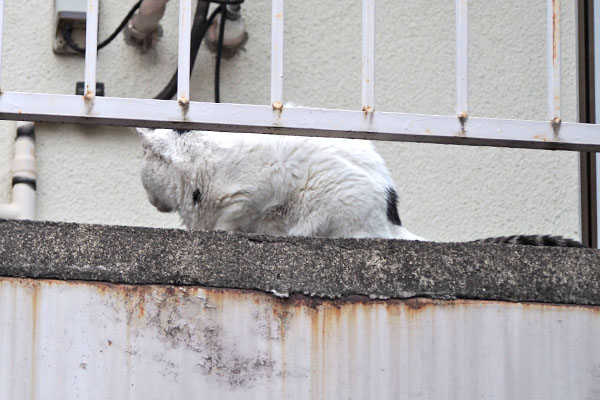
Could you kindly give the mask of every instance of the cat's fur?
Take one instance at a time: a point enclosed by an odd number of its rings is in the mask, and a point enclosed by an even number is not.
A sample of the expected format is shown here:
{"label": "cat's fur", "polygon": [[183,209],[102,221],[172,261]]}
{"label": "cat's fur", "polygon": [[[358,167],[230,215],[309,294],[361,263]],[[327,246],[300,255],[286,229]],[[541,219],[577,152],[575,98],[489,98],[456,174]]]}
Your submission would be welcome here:
{"label": "cat's fur", "polygon": [[545,235],[514,235],[510,236],[495,237],[471,241],[471,243],[488,244],[498,244],[519,245],[542,246],[565,247],[585,247],[583,244],[577,241],[559,236]]}
{"label": "cat's fur", "polygon": [[421,239],[401,226],[396,204],[397,198],[393,183],[383,160],[374,150],[370,142],[345,139],[328,139],[198,131],[184,132],[162,129],[138,129],[145,152],[142,168],[142,181],[152,204],[160,211],[177,211],[188,228],[196,230],[225,230],[277,235],[329,237],[384,238]]}
{"label": "cat's fur", "polygon": [[[188,228],[195,230],[227,230],[274,235],[425,240],[413,234],[402,226],[397,207],[398,196],[385,163],[369,142],[360,140],[299,137],[160,129],[156,130],[137,128],[144,149],[141,176],[150,201],[160,212],[177,211]],[[550,245],[551,240],[529,240],[522,243],[517,239],[504,240],[499,239],[485,239],[482,242]],[[554,237],[555,245],[569,245],[576,242]]]}

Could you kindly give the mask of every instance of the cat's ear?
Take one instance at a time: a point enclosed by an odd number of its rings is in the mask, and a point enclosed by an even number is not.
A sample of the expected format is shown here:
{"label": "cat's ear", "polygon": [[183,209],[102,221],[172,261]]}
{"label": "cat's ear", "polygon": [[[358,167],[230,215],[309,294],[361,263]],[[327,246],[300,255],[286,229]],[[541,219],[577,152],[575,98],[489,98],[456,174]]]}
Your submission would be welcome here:
{"label": "cat's ear", "polygon": [[150,150],[158,154],[160,154],[168,150],[169,146],[170,138],[168,134],[168,130],[161,129],[143,128],[135,128],[139,136],[144,149]]}
{"label": "cat's ear", "polygon": [[178,153],[178,147],[176,144],[177,137],[172,134],[172,130],[168,129],[158,129],[136,128],[145,151],[151,152],[158,156],[162,159],[171,162],[176,158]]}
{"label": "cat's ear", "polygon": [[150,128],[134,128],[140,138],[142,144],[145,149],[148,149],[152,147],[152,137],[151,137],[154,131],[154,129]]}

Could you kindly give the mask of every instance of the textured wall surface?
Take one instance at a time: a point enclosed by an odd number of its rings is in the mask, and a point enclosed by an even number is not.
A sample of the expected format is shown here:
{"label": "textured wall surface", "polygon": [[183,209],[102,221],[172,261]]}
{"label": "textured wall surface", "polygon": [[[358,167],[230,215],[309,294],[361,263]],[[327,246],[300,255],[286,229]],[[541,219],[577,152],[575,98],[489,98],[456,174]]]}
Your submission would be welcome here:
{"label": "textured wall surface", "polygon": [[192,232],[176,229],[81,224],[54,222],[0,220],[0,276],[77,281],[94,281],[142,285],[155,284],[188,285],[256,290],[276,294],[281,297],[302,294],[320,298],[344,298],[355,296],[385,299],[392,298],[409,299],[414,298],[495,300],[509,302],[535,302],[600,306],[600,253],[596,249],[451,243],[373,239],[351,239],[272,237],[234,232]]}
{"label": "textured wall surface", "polygon": [[[578,162],[577,153],[414,144],[376,144],[392,170],[399,189],[401,219],[414,233],[437,240],[460,240],[511,233],[551,233],[579,237],[578,192]],[[176,215],[161,215],[149,205],[137,174],[142,151],[135,134],[123,128],[38,124],[38,219],[95,223],[176,227],[181,226]],[[514,1],[470,3],[470,92],[472,116],[545,119],[546,102],[545,33],[545,3]],[[454,10],[452,1],[430,0],[416,2],[381,0],[377,6],[377,110],[454,114]],[[285,99],[302,105],[356,109],[360,107],[360,1],[336,6],[314,0],[286,2]],[[6,6],[2,83],[4,90],[74,94],[75,81],[83,79],[83,57],[55,55],[52,51],[52,2],[8,0]],[[164,35],[152,52],[143,55],[119,38],[98,53],[98,80],[105,83],[108,96],[149,98],[157,94],[176,67],[178,6],[171,0],[163,21]],[[265,104],[269,102],[270,1],[251,0],[243,8],[250,36],[244,52],[222,64],[221,97],[224,102]],[[576,55],[574,2],[562,2],[563,120],[576,120]],[[212,101],[214,57],[203,45],[192,78],[192,100]],[[14,122],[0,123],[0,201],[10,200],[9,181],[11,145],[14,134]],[[106,37],[117,25],[134,1],[102,0],[100,14],[100,39]]]}

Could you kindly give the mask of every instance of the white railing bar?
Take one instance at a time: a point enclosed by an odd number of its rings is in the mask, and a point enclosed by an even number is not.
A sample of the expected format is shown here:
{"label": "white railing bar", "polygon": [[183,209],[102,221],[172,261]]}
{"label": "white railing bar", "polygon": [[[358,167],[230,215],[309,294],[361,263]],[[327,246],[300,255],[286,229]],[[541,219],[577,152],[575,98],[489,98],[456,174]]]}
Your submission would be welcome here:
{"label": "white railing bar", "polygon": [[[4,0],[0,0],[0,73],[1,75],[2,63],[3,43],[3,33],[4,13]],[[0,84],[0,92],[2,91],[1,87],[2,87]]]}
{"label": "white railing bar", "polygon": [[558,127],[560,135],[554,135],[555,127],[547,121],[516,120],[468,117],[463,128],[457,116],[451,116],[374,112],[366,119],[362,111],[297,108],[289,108],[275,114],[269,105],[248,105],[189,102],[187,113],[182,113],[178,102],[148,99],[97,97],[91,110],[80,100],[80,96],[4,92],[0,97],[0,119],[33,121],[172,128],[200,129],[222,131],[350,138],[466,145],[475,145],[584,151],[600,151],[600,125],[564,122]]}
{"label": "white railing bar", "polygon": [[363,0],[362,17],[362,110],[368,112],[375,110],[375,0]]}
{"label": "white railing bar", "polygon": [[283,102],[283,81],[284,77],[283,68],[283,54],[284,40],[283,36],[284,20],[284,0],[272,0],[271,38],[271,106],[276,109],[281,109]]}
{"label": "white railing bar", "polygon": [[468,116],[468,71],[469,67],[468,56],[468,0],[456,0],[456,88],[456,114],[463,119]]}
{"label": "white railing bar", "polygon": [[556,121],[556,123],[560,122],[561,116],[561,65],[560,61],[561,57],[560,45],[560,0],[547,0],[547,36],[548,80],[548,116],[550,120]]}
{"label": "white railing bar", "polygon": [[84,95],[85,99],[89,100],[93,99],[96,93],[96,75],[97,53],[98,20],[98,14],[99,0],[87,0],[86,25],[86,38],[85,61],[85,88]]}
{"label": "white railing bar", "polygon": [[180,104],[185,105],[189,102],[190,96],[190,91],[189,87],[190,79],[190,58],[191,36],[191,28],[192,0],[180,0],[179,17],[179,27],[178,32],[179,36],[178,45],[178,69],[177,92],[177,99]]}

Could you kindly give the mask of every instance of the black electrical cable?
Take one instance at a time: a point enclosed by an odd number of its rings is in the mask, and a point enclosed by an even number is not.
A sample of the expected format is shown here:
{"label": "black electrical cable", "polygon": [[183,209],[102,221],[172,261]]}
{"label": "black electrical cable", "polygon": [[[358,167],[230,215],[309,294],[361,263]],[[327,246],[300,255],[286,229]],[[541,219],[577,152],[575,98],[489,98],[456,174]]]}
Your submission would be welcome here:
{"label": "black electrical cable", "polygon": [[[191,33],[190,56],[190,75],[193,70],[201,43],[208,29],[220,11],[220,6],[215,9],[207,19],[206,16],[210,2],[200,1],[197,6]],[[166,86],[153,98],[155,99],[170,100],[177,92],[178,69],[177,68]],[[200,8],[202,4],[203,9]]]}
{"label": "black electrical cable", "polygon": [[216,57],[214,77],[214,93],[215,103],[220,103],[220,69],[222,54],[224,35],[224,30],[227,12],[227,6],[220,6],[221,11],[221,15],[219,27],[219,31],[218,42],[216,52]]}
{"label": "black electrical cable", "polygon": [[[213,22],[215,17],[225,10],[227,5],[235,5],[243,3],[245,0],[199,0],[197,6],[191,33],[190,60],[190,74],[192,73],[200,46],[208,29]],[[177,91],[177,80],[178,70],[176,69],[170,80],[161,91],[154,99],[168,100],[173,98]],[[198,11],[202,3],[207,7],[211,3],[220,4],[213,11],[207,19],[205,14],[203,19]],[[219,90],[220,72],[215,71],[215,90],[216,102],[219,102]],[[223,43],[221,39],[217,48],[218,52],[222,52]],[[220,61],[221,57],[219,54],[217,58],[220,70]]]}
{"label": "black electrical cable", "polygon": [[[226,5],[241,5],[245,0],[199,0],[194,18],[194,22],[191,31],[190,62],[190,75],[193,69],[201,43],[208,29],[217,15],[221,14],[221,24],[220,22],[215,71],[215,102],[220,102],[220,68],[222,53],[224,34],[224,26],[227,12]],[[97,46],[98,50],[109,44],[122,30],[140,7],[142,0],[139,0],[128,13],[114,32]],[[178,71],[176,70],[169,82],[154,98],[167,100],[172,98],[177,93],[177,77]],[[63,37],[67,46],[77,52],[85,53],[85,48],[81,47],[73,40],[72,36],[73,28],[72,24],[63,24],[62,29]],[[207,19],[209,3],[220,4],[211,14]]]}
{"label": "black electrical cable", "polygon": [[[126,16],[121,22],[114,32],[106,39],[99,44],[97,47],[98,51],[109,44],[124,28],[128,22],[139,8],[143,0],[139,0],[130,10]],[[72,36],[73,27],[72,24],[63,24],[62,29],[62,34],[66,44],[72,49],[77,52],[85,53],[85,48],[83,48],[78,45],[73,41]]]}

